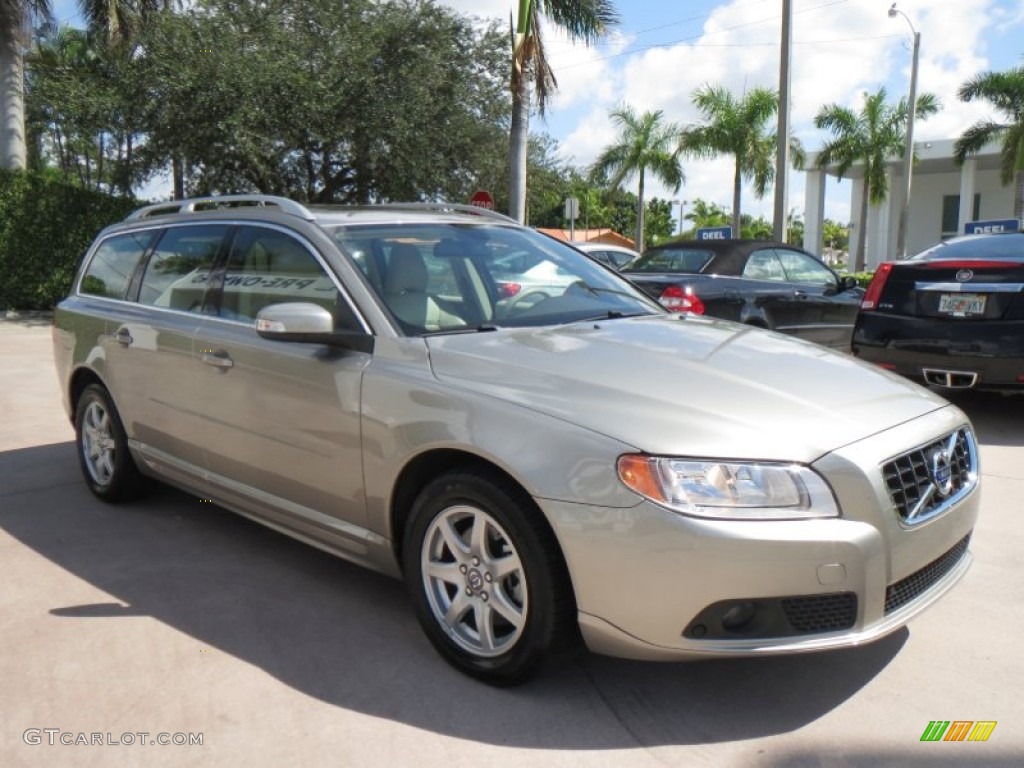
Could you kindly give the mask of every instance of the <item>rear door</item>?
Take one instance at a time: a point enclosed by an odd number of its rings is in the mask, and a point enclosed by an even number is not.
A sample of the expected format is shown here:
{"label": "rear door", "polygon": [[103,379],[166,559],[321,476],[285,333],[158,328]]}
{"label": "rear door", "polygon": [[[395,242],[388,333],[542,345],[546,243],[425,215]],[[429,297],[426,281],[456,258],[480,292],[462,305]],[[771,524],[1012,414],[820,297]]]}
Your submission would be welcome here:
{"label": "rear door", "polygon": [[168,475],[194,477],[201,472],[205,460],[199,404],[204,396],[198,386],[193,350],[194,335],[201,322],[200,313],[213,265],[222,248],[229,228],[226,224],[183,224],[146,232],[147,237],[158,237],[142,271],[133,278],[128,299],[108,314],[107,359],[111,389],[129,435],[139,442],[148,460],[158,462]]}

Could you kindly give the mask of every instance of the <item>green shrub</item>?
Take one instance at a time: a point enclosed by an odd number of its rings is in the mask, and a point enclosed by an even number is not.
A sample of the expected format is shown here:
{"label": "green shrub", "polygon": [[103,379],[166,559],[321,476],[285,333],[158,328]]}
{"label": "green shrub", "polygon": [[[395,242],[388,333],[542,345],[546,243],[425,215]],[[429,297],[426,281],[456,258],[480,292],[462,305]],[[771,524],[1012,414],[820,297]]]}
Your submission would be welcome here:
{"label": "green shrub", "polygon": [[0,170],[0,309],[50,309],[67,294],[82,255],[101,228],[123,218],[140,204],[135,199],[115,197],[67,184],[49,174]]}
{"label": "green shrub", "polygon": [[853,276],[857,281],[859,286],[866,288],[875,274],[872,272],[848,273],[843,272],[841,276]]}

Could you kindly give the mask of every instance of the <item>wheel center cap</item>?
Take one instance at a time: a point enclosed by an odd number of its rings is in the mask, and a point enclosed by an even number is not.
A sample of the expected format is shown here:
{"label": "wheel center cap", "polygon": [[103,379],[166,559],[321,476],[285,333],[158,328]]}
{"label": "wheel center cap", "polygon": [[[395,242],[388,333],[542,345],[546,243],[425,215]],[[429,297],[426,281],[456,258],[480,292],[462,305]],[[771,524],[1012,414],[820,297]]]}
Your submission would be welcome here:
{"label": "wheel center cap", "polygon": [[480,591],[484,585],[484,579],[480,572],[477,569],[473,568],[466,573],[466,584],[474,591]]}

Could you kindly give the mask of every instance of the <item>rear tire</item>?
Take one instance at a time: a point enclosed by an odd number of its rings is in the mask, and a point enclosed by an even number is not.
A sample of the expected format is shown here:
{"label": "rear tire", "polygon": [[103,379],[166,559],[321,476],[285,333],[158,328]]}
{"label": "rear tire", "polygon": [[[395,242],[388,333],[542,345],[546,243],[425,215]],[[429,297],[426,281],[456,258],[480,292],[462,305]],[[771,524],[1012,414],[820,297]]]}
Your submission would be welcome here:
{"label": "rear tire", "polygon": [[112,502],[126,501],[140,497],[151,488],[153,482],[139,471],[129,451],[126,434],[119,416],[107,390],[98,384],[91,384],[84,389],[77,402],[75,415],[76,447],[80,465],[86,483],[92,492],[103,501]]}
{"label": "rear tire", "polygon": [[552,651],[575,647],[578,632],[575,603],[567,570],[548,523],[523,489],[496,474],[470,470],[443,475],[424,488],[415,501],[404,536],[403,561],[407,584],[419,621],[432,644],[447,661],[462,672],[495,686],[520,684],[534,674]]}

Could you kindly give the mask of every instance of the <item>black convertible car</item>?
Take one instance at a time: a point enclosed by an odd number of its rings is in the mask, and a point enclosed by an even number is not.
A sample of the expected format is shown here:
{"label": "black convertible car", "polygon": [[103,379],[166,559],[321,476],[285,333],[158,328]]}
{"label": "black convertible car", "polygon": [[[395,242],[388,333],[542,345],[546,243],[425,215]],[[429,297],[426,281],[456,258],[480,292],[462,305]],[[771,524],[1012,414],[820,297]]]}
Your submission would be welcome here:
{"label": "black convertible car", "polygon": [[855,355],[906,376],[946,389],[976,388],[1007,390],[1024,390],[1024,233],[963,236],[950,239],[908,260],[881,264],[868,288],[855,327],[852,349]]}
{"label": "black convertible car", "polygon": [[761,240],[725,239],[705,241],[678,241],[647,249],[639,259],[622,271],[623,275],[670,310],[719,317],[790,334],[828,346],[848,350],[854,321],[864,292],[852,277],[841,277],[816,257],[791,245]]}

